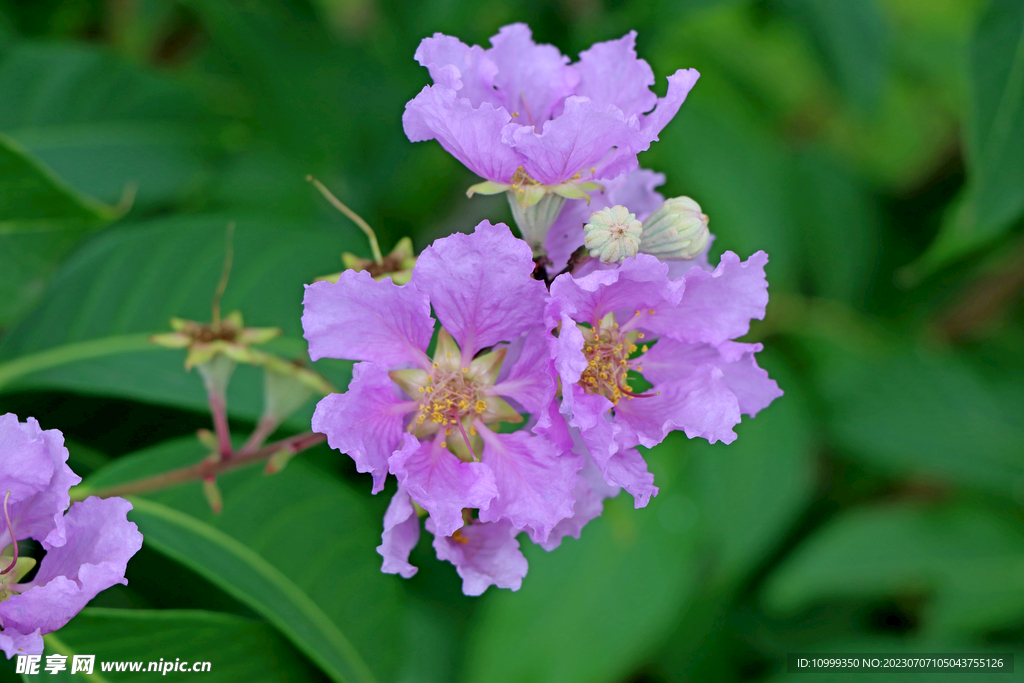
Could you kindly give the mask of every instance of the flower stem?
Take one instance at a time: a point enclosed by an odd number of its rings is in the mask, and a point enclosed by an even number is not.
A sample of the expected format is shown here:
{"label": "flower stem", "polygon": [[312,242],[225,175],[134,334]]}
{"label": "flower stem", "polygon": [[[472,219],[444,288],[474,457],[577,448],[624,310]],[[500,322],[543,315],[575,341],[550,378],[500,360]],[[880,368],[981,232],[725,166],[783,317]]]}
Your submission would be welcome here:
{"label": "flower stem", "polygon": [[219,446],[219,451],[221,458],[226,460],[231,458],[234,454],[231,442],[226,410],[226,402],[223,397],[211,392],[207,395]]}
{"label": "flower stem", "polygon": [[238,451],[238,455],[242,455],[256,451],[277,428],[280,424],[272,418],[266,417],[262,417],[259,421],[256,427],[242,448]]}
{"label": "flower stem", "polygon": [[285,450],[295,453],[300,452],[326,440],[326,435],[309,432],[278,441],[247,454],[240,454],[232,459],[216,461],[207,459],[193,465],[130,482],[92,491],[84,487],[78,487],[71,492],[72,500],[81,500],[88,496],[93,495],[103,498],[143,494],[168,488],[181,484],[213,477],[228,471],[266,460],[275,454]]}
{"label": "flower stem", "polygon": [[383,259],[377,240],[375,233],[368,223],[338,199],[317,179],[310,175],[305,179],[313,184],[329,203],[355,223],[366,235],[369,241],[374,261],[379,265],[382,265]]}

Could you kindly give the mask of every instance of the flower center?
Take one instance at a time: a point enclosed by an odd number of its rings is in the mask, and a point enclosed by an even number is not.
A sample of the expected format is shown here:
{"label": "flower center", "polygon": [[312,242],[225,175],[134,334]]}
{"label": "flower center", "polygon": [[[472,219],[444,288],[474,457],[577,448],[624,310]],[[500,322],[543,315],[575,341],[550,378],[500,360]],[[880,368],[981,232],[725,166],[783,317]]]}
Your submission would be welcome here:
{"label": "flower center", "polygon": [[451,370],[435,367],[433,374],[428,377],[426,386],[420,389],[423,395],[415,419],[416,425],[430,422],[440,425],[454,425],[460,423],[467,415],[479,415],[485,412],[487,405],[482,392],[483,388],[481,382],[466,378],[466,372],[461,370]]}
{"label": "flower center", "polygon": [[587,366],[578,382],[587,393],[603,395],[616,405],[624,395],[631,399],[637,395],[632,393],[634,388],[629,384],[628,375],[631,368],[630,356],[640,350],[641,354],[647,351],[646,345],[639,349],[634,341],[643,337],[642,333],[632,332],[625,334],[619,332],[619,326],[614,320],[614,315],[610,314],[596,327],[592,328],[581,327],[584,338],[584,354],[587,361]]}

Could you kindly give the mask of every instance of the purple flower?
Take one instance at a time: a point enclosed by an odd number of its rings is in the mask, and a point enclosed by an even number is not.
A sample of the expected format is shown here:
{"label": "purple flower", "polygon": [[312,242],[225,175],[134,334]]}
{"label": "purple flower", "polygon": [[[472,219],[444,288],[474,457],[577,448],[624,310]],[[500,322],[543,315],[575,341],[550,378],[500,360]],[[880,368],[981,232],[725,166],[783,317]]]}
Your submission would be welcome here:
{"label": "purple flower", "polygon": [[491,585],[514,590],[519,589],[528,569],[528,564],[520,549],[516,536],[519,530],[506,520],[491,523],[471,522],[450,536],[436,533],[432,518],[426,521],[427,530],[434,535],[433,545],[439,559],[452,562],[463,581],[463,593],[474,597],[480,595]]}
{"label": "purple flower", "polygon": [[402,121],[408,137],[414,142],[437,139],[443,147],[476,174],[497,185],[512,186],[539,184],[571,197],[582,198],[582,192],[562,185],[580,180],[609,179],[637,168],[637,153],[647,149],[674,116],[699,76],[694,69],[681,69],[668,78],[668,94],[660,99],[649,89],[655,81],[651,67],[635,53],[635,31],[617,40],[599,43],[580,54],[580,61],[572,65],[554,46],[534,44],[530,29],[522,23],[503,27],[487,49],[466,45],[455,38],[438,33],[422,41],[414,58],[428,69],[434,82],[408,103]]}
{"label": "purple flower", "polygon": [[[522,413],[545,417],[557,389],[543,323],[545,286],[531,277],[533,262],[529,248],[503,225],[484,222],[471,235],[455,234],[437,241],[420,255],[409,283],[399,287],[387,279],[377,283],[365,272],[345,271],[336,283],[318,282],[306,288],[303,323],[312,358],[332,357],[357,360],[347,393],[330,395],[317,405],[312,429],[327,434],[329,445],[351,455],[359,471],[372,473],[374,493],[382,490],[389,471],[401,485],[386,515],[381,548],[385,571],[410,576],[415,572],[407,557],[419,534],[412,500],[428,512],[437,535],[450,538],[472,518],[466,510],[478,510],[473,526],[507,522],[510,529],[526,530],[535,541],[543,543],[560,520],[572,515],[574,485],[583,459],[556,446],[548,437],[523,430],[498,434],[497,424],[523,422]],[[431,308],[441,325],[433,358],[426,353],[434,328]]]}
{"label": "purple flower", "polygon": [[[42,635],[61,628],[101,591],[117,583],[126,584],[124,576],[128,560],[142,547],[142,536],[126,516],[132,505],[119,497],[105,500],[93,497],[75,504],[64,514],[70,503],[69,488],[82,480],[67,467],[68,451],[63,445],[63,437],[58,430],[42,431],[34,418],[20,424],[15,414],[0,415],[0,488],[3,495],[3,530],[0,534],[0,546],[7,548],[0,559],[0,646],[9,658],[17,654],[40,654],[43,649]],[[30,581],[18,583],[34,566],[34,560],[17,556],[17,540],[37,539],[46,551],[38,571]]]}
{"label": "purple flower", "polygon": [[[618,268],[596,270],[584,276],[561,275],[553,282],[547,312],[548,326],[559,330],[551,343],[562,388],[561,410],[571,428],[576,428],[607,483],[627,489],[641,508],[657,490],[636,446],[653,447],[672,430],[681,429],[689,436],[730,443],[736,436],[732,429],[742,414],[754,415],[782,393],[752,357],[762,346],[730,341],[747,333],[751,318],[763,318],[768,296],[764,268],[768,256],[759,251],[744,263],[732,252],[726,252],[715,270],[703,268],[699,259],[681,277],[669,279],[667,265],[644,253],[623,262]],[[651,386],[644,391],[633,387],[641,381]]]}

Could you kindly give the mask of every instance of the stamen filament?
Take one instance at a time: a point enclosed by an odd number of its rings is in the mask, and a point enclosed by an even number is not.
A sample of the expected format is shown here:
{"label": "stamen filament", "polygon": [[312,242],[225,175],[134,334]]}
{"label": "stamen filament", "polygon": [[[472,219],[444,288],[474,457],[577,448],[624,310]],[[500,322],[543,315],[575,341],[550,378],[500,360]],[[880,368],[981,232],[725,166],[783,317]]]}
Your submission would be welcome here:
{"label": "stamen filament", "polygon": [[6,574],[12,571],[16,566],[18,561],[19,555],[18,543],[14,531],[13,526],[8,511],[8,500],[11,494],[9,489],[4,497],[3,506],[3,511],[4,517],[13,547],[13,559],[10,565],[1,571],[0,575]]}

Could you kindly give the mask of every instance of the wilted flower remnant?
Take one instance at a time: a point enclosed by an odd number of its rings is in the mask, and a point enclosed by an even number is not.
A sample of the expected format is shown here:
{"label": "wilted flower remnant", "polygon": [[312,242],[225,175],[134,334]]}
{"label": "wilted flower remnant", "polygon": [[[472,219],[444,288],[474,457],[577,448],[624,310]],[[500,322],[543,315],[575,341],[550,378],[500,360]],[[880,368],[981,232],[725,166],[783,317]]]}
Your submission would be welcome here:
{"label": "wilted flower remnant", "polygon": [[[82,480],[67,466],[68,453],[59,430],[43,430],[32,417],[22,424],[14,414],[0,415],[0,493],[3,497],[0,544],[4,549],[0,558],[0,646],[9,658],[17,654],[42,654],[43,635],[61,628],[101,591],[113,585],[127,583],[124,577],[128,560],[142,547],[142,537],[135,524],[127,521],[126,514],[133,506],[122,498],[101,499],[94,496],[70,506],[69,488]],[[18,541],[27,539],[39,541],[46,552],[34,576],[25,580],[37,563],[19,554]]]}

